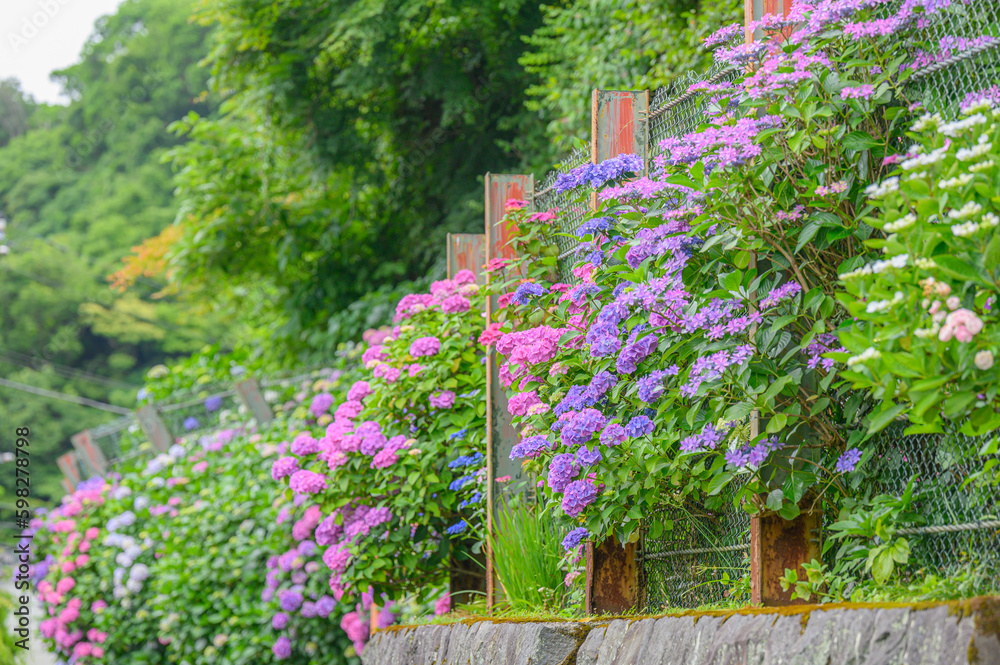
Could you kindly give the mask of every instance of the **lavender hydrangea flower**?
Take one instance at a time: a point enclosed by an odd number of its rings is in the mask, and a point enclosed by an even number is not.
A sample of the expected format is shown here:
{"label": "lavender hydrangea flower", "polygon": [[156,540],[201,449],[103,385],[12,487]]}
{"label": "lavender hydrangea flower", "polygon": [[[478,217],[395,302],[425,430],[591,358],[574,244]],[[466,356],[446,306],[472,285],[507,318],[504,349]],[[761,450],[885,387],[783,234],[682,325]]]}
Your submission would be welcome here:
{"label": "lavender hydrangea flower", "polygon": [[564,511],[568,516],[573,517],[577,516],[589,505],[593,502],[597,495],[597,487],[592,482],[584,480],[570,482],[566,487],[562,502],[562,507]]}
{"label": "lavender hydrangea flower", "polygon": [[579,546],[582,541],[587,538],[589,534],[587,529],[584,527],[578,527],[569,532],[562,541],[562,545],[567,552]]}
{"label": "lavender hydrangea flower", "polygon": [[457,523],[448,527],[445,532],[450,535],[456,535],[461,533],[465,531],[468,526],[467,522],[464,520],[462,520]]}
{"label": "lavender hydrangea flower", "polygon": [[553,457],[549,467],[548,477],[548,481],[550,488],[557,492],[563,492],[566,487],[579,472],[580,470],[574,455],[570,453],[563,453]]}
{"label": "lavender hydrangea flower", "polygon": [[294,612],[300,607],[303,601],[303,596],[300,594],[290,589],[286,589],[278,592],[278,596],[279,604],[284,612]]}
{"label": "lavender hydrangea flower", "polygon": [[607,446],[615,446],[619,445],[625,441],[627,435],[625,429],[621,424],[615,423],[611,423],[606,425],[600,436],[601,443]]}
{"label": "lavender hydrangea flower", "polygon": [[272,617],[272,628],[276,630],[283,630],[288,624],[289,620],[289,616],[283,612],[279,612]]}
{"label": "lavender hydrangea flower", "polygon": [[591,466],[598,463],[603,459],[600,451],[595,446],[595,450],[591,450],[585,446],[581,446],[576,453],[576,459],[582,467]]}
{"label": "lavender hydrangea flower", "polygon": [[862,452],[856,448],[851,448],[843,453],[838,460],[835,468],[837,472],[844,473],[853,472],[855,469],[862,456]]}
{"label": "lavender hydrangea flower", "polygon": [[277,660],[283,660],[289,657],[292,652],[292,646],[290,641],[286,636],[281,636],[276,641],[272,648],[272,652]]}
{"label": "lavender hydrangea flower", "polygon": [[550,448],[551,444],[545,436],[541,435],[536,435],[522,440],[513,446],[510,455],[510,459],[533,458],[539,453]]}
{"label": "lavender hydrangea flower", "polygon": [[215,412],[221,407],[222,403],[222,397],[218,396],[211,396],[205,400],[204,405],[205,409],[209,412]]}
{"label": "lavender hydrangea flower", "polygon": [[637,438],[651,434],[655,430],[655,425],[651,419],[644,415],[640,415],[631,419],[624,429],[625,433],[632,438]]}
{"label": "lavender hydrangea flower", "polygon": [[190,416],[183,421],[183,426],[187,431],[191,431],[199,427],[199,423],[198,419],[193,416]]}
{"label": "lavender hydrangea flower", "polygon": [[514,294],[512,301],[520,305],[528,305],[531,297],[537,297],[545,295],[548,293],[547,289],[539,285],[530,282],[519,285]]}

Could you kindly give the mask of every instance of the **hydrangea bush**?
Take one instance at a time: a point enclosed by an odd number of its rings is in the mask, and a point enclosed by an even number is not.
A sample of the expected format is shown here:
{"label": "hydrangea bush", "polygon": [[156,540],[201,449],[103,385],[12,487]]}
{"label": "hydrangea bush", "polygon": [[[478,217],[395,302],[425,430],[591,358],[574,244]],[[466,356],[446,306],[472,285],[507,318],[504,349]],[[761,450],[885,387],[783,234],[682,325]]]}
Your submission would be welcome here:
{"label": "hydrangea bush", "polygon": [[[337,603],[322,580],[310,575],[321,567],[315,544],[303,537],[312,514],[300,501],[287,500],[269,477],[272,460],[289,446],[284,432],[302,423],[280,419],[262,433],[221,430],[182,442],[131,471],[86,481],[57,508],[33,521],[34,547],[46,555],[32,569],[47,618],[38,628],[56,651],[74,662],[213,663],[253,663],[286,660],[297,663],[350,662],[363,646],[364,638],[349,630],[332,630],[352,609]],[[327,382],[315,387],[329,389]]]}
{"label": "hydrangea bush", "polygon": [[[869,438],[901,414],[938,421],[943,414],[994,429],[990,336],[981,332],[996,287],[987,249],[993,241],[992,111],[981,104],[907,154],[902,138],[919,109],[907,97],[906,82],[918,64],[893,45],[950,3],[909,0],[887,10],[883,3],[825,0],[794,5],[788,18],[766,16],[753,27],[785,37],[752,44],[733,43],[743,32],[737,25],[709,38],[718,61],[740,72],[733,82],[696,85],[710,120],[694,133],[662,141],[652,164],[628,154],[573,170],[555,184],[562,191],[580,191],[579,207],[597,190],[598,209],[575,232],[581,241],[571,284],[552,282],[554,236],[517,203],[507,212],[519,229],[520,261],[490,264],[491,286],[502,309],[482,340],[501,354],[500,378],[523,437],[512,453],[535,473],[544,492],[576,527],[566,546],[577,549],[584,538],[634,540],[651,509],[692,500],[717,509],[727,493],[746,512],[775,511],[789,520],[822,498],[862,500]],[[908,175],[876,185],[897,162]],[[945,125],[933,116],[917,123],[926,130]],[[919,320],[927,342],[910,341]],[[879,400],[873,410],[856,387]],[[653,521],[650,535],[656,539],[664,523]],[[981,174],[966,172],[974,161]]]}
{"label": "hydrangea bush", "polygon": [[306,428],[294,437],[287,455],[277,459],[272,468],[272,477],[319,507],[313,537],[321,552],[329,588],[337,600],[370,603],[374,595],[384,607],[384,601],[433,594],[445,583],[452,558],[466,551],[481,493],[485,420],[483,355],[475,342],[482,329],[483,300],[471,271],[460,271],[453,279],[434,282],[429,293],[405,295],[396,308],[397,327],[370,339],[361,359],[367,372],[338,401],[327,404],[333,420],[323,428]]}

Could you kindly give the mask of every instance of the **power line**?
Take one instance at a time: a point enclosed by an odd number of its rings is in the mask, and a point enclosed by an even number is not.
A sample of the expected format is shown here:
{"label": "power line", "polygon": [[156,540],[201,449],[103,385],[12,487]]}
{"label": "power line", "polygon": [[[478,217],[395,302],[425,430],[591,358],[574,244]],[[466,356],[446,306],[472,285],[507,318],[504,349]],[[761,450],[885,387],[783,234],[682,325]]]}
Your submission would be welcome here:
{"label": "power line", "polygon": [[66,402],[89,407],[122,415],[132,415],[132,411],[128,409],[78,396],[70,395],[0,378],[0,386],[8,387],[12,389]]}
{"label": "power line", "polygon": [[[48,360],[42,361],[51,367],[55,373],[66,378],[75,378],[100,384],[110,387],[137,389],[137,387],[120,380],[91,373],[87,371],[67,366]],[[7,362],[37,372],[42,372],[34,365],[35,357],[15,351],[0,349],[0,355],[8,358]]]}

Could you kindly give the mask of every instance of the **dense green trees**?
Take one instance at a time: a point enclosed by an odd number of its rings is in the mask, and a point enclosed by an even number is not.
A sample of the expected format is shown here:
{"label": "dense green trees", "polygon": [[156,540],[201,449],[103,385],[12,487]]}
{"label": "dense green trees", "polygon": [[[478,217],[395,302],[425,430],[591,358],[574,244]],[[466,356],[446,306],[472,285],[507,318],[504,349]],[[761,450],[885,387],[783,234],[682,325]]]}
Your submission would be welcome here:
{"label": "dense green trees", "polygon": [[[656,87],[707,62],[696,40],[738,10],[735,0],[671,0],[661,3],[573,0],[545,6],[531,0],[484,3],[467,0],[276,0],[127,0],[115,15],[100,20],[78,63],[57,73],[74,101],[66,108],[35,105],[14,82],[0,82],[0,213],[8,217],[11,254],[0,261],[3,326],[0,333],[0,372],[11,379],[131,407],[141,371],[173,354],[185,354],[209,341],[267,341],[265,352],[283,362],[328,356],[337,343],[389,318],[401,284],[442,274],[444,233],[481,230],[482,173],[529,170],[542,174],[587,127],[589,89]],[[67,435],[105,419],[104,414],[2,389],[0,410],[39,429],[39,455],[65,447]],[[138,252],[127,293],[110,291],[107,279],[130,248],[166,230]],[[55,491],[55,474],[42,474],[45,492]]]}
{"label": "dense green trees", "polygon": [[[18,382],[131,407],[144,370],[172,354],[187,354],[219,335],[219,329],[172,298],[152,299],[162,285],[144,282],[125,295],[112,293],[106,280],[128,248],[168,226],[177,214],[170,166],[160,163],[160,154],[179,141],[165,129],[169,123],[190,111],[209,112],[211,107],[202,99],[207,73],[196,64],[205,53],[206,29],[188,22],[192,4],[173,0],[130,0],[115,15],[101,19],[78,64],[58,73],[74,101],[67,107],[36,106],[13,81],[0,83],[0,215],[7,217],[10,254],[0,258],[0,375]],[[61,493],[54,457],[68,446],[68,435],[113,417],[101,412],[0,387],[0,408],[5,428],[28,425],[32,430],[34,496],[41,498]]]}

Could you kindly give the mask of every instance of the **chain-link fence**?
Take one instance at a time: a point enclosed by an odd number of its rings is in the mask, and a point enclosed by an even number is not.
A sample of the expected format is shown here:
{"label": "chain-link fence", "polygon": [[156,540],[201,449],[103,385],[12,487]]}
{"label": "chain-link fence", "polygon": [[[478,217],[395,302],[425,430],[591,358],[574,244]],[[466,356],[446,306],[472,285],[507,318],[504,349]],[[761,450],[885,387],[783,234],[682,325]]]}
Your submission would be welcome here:
{"label": "chain-link fence", "polygon": [[[860,490],[867,499],[882,495],[901,498],[912,479],[913,502],[908,511],[915,521],[899,523],[898,535],[906,537],[911,547],[909,569],[930,572],[940,577],[966,573],[999,576],[1000,572],[1000,486],[970,479],[980,472],[989,456],[982,455],[981,450],[992,437],[973,438],[959,433],[902,435],[908,423],[898,420],[881,432],[873,443],[875,454],[865,469],[867,480]],[[827,524],[838,516],[827,514]],[[828,557],[834,556],[836,547],[828,551]]]}
{"label": "chain-link fence", "polygon": [[574,200],[579,196],[577,191],[560,192],[555,189],[555,182],[559,175],[590,162],[591,158],[591,150],[589,145],[584,148],[577,148],[559,165],[544,177],[540,187],[536,186],[534,198],[534,209],[540,212],[551,210],[559,213],[559,235],[557,241],[559,252],[559,264],[560,280],[571,284],[576,281],[571,272],[579,242],[574,233],[586,218],[590,211],[588,205]]}

